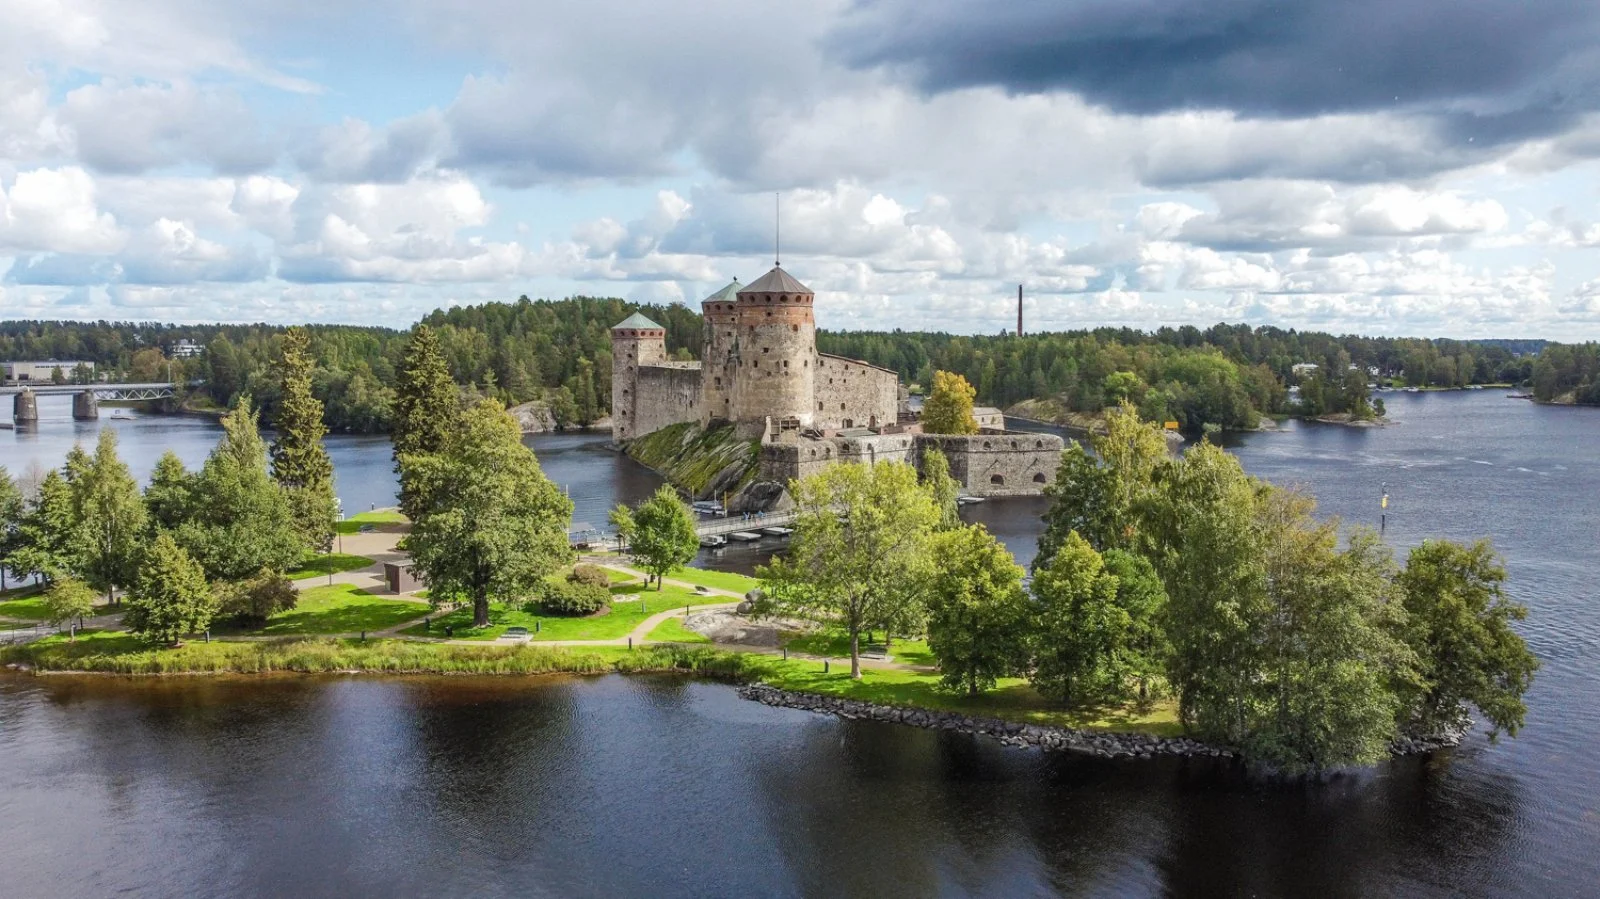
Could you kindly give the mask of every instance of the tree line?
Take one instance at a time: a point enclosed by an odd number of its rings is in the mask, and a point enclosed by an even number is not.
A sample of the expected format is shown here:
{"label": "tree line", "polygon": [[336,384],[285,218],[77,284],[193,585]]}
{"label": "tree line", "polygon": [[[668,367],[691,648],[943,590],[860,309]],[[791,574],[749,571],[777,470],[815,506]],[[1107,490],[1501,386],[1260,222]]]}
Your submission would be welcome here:
{"label": "tree line", "polygon": [[171,643],[207,628],[216,617],[256,623],[295,605],[296,593],[284,575],[313,551],[327,551],[334,531],[333,469],[323,446],[322,406],[311,394],[309,336],[303,329],[289,329],[279,342],[276,385],[283,398],[275,422],[277,436],[269,450],[258,429],[257,414],[247,395],[241,395],[221,421],[224,433],[202,467],[191,473],[170,450],[160,458],[143,492],[117,451],[116,431],[102,428],[93,453],[75,445],[60,470],[51,470],[32,483],[15,480],[0,467],[0,578],[7,571],[40,580],[51,619],[57,624],[91,615],[98,593],[108,606],[127,604],[122,623],[133,633],[152,642]]}
{"label": "tree line", "polygon": [[975,695],[993,688],[1001,677],[1025,677],[1042,696],[1081,709],[1113,708],[1171,697],[1189,734],[1240,748],[1255,760],[1291,773],[1374,762],[1400,737],[1459,731],[1473,706],[1495,732],[1517,733],[1537,660],[1511,626],[1527,613],[1503,594],[1505,573],[1489,545],[1427,541],[1398,564],[1374,533],[1356,528],[1341,539],[1339,522],[1316,520],[1311,498],[1248,477],[1234,458],[1208,442],[1172,458],[1161,433],[1126,404],[1107,415],[1108,433],[1093,438],[1093,455],[1076,444],[1065,452],[1030,581],[1001,543],[979,525],[963,525],[956,515],[956,488],[941,455],[929,453],[921,477],[908,464],[838,465],[792,485],[799,516],[789,553],[761,570],[765,609],[835,624],[849,636],[852,676],[859,677],[863,635],[925,635],[947,687]]}

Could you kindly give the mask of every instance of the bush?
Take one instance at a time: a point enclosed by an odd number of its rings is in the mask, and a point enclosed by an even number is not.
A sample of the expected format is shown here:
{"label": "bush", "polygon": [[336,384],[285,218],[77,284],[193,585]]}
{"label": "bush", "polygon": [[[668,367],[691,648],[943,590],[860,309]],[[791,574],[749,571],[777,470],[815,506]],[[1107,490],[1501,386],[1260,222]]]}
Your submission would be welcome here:
{"label": "bush", "polygon": [[609,590],[610,580],[604,569],[592,564],[577,564],[566,578],[569,583],[589,585]]}
{"label": "bush", "polygon": [[289,580],[277,572],[264,570],[254,577],[244,581],[220,583],[217,587],[220,605],[219,613],[221,617],[230,618],[247,625],[262,624],[275,613],[293,609],[297,604],[298,593]]}
{"label": "bush", "polygon": [[577,617],[594,614],[606,608],[610,597],[609,589],[589,584],[568,581],[549,585],[540,599],[526,607],[528,612],[559,616]]}

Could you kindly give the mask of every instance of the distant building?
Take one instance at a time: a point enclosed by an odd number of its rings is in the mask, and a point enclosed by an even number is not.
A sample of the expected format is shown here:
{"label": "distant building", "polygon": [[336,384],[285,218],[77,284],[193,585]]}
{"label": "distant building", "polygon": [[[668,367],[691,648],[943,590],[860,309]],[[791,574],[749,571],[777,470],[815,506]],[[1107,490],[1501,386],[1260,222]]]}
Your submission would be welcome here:
{"label": "distant building", "polygon": [[74,371],[79,365],[84,366],[90,371],[94,371],[94,363],[74,360],[45,360],[33,361],[0,362],[0,374],[3,374],[3,380],[8,383],[41,382],[48,383],[52,381],[54,371],[59,368],[65,378],[70,381]]}
{"label": "distant building", "polygon": [[205,347],[191,340],[183,339],[174,344],[169,351],[169,358],[176,359],[194,358],[203,355]]}
{"label": "distant building", "polygon": [[1319,365],[1315,363],[1298,363],[1291,366],[1292,374],[1298,377],[1303,377],[1313,374],[1319,369]]}

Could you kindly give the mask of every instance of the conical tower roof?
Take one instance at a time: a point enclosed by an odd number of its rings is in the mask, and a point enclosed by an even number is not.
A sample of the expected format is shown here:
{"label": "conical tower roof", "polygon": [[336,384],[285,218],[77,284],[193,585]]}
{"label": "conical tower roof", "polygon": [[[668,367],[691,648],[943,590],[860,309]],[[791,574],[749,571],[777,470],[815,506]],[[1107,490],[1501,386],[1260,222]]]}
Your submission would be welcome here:
{"label": "conical tower roof", "polygon": [[636,312],[615,326],[611,330],[626,329],[650,329],[665,330],[662,326],[640,313]]}
{"label": "conical tower roof", "polygon": [[741,285],[736,277],[731,283],[704,299],[702,303],[723,302],[734,302],[737,294],[740,291]]}
{"label": "conical tower roof", "polygon": [[739,290],[737,294],[758,293],[775,293],[812,295],[813,291],[794,278],[780,267],[775,267],[757,280]]}

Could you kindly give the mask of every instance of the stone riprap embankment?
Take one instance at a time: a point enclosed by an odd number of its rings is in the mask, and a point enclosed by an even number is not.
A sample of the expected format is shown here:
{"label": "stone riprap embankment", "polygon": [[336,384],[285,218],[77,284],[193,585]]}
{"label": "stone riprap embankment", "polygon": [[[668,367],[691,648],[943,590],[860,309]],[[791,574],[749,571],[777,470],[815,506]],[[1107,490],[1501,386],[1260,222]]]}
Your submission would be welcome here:
{"label": "stone riprap embankment", "polygon": [[784,690],[758,684],[740,687],[740,697],[769,705],[835,715],[842,718],[880,721],[990,736],[1009,746],[1033,746],[1049,750],[1067,751],[1107,758],[1152,758],[1157,755],[1191,757],[1235,758],[1235,751],[1180,737],[1168,738],[1142,734],[1094,731],[1028,724],[943,711],[873,704],[868,702]]}

